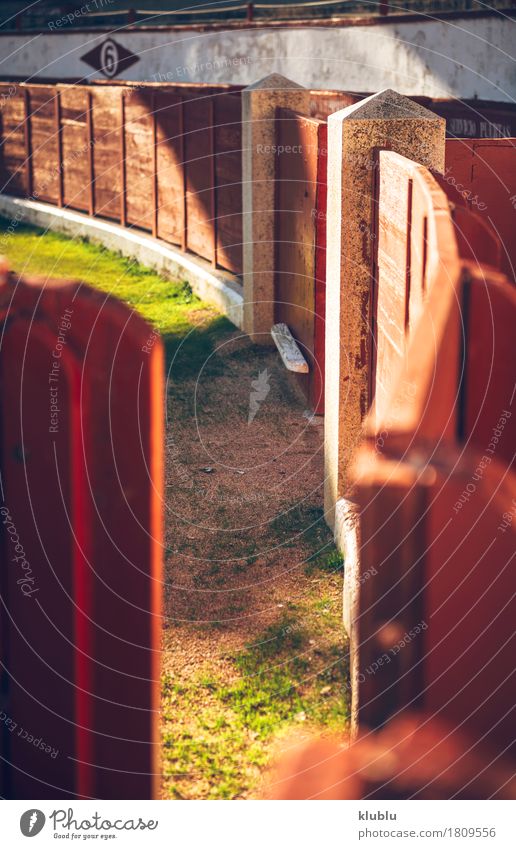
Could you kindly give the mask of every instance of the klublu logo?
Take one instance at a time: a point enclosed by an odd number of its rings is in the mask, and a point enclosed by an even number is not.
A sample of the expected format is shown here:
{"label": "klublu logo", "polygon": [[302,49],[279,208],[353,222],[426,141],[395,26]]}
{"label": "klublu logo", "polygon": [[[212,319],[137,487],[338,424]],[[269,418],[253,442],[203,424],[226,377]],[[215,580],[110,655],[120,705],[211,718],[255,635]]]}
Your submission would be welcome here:
{"label": "klublu logo", "polygon": [[23,813],[20,819],[20,829],[23,835],[27,837],[31,837],[40,833],[45,823],[45,816],[41,810],[35,809],[30,809]]}

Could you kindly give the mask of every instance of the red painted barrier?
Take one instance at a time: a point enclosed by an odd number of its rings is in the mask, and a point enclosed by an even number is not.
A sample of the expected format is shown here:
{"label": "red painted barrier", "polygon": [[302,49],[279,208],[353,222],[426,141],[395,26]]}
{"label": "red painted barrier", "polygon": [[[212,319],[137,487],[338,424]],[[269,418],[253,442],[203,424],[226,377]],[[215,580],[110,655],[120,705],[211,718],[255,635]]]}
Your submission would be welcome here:
{"label": "red painted barrier", "polygon": [[239,89],[229,86],[145,84],[125,85],[29,85],[0,83],[0,191],[43,201],[116,221],[123,225],[140,228],[209,260],[212,265],[238,274],[242,273],[241,115]]}
{"label": "red painted barrier", "polygon": [[[480,218],[499,241],[500,256],[495,266],[511,279],[516,279],[516,241],[514,237],[514,220],[516,205],[516,138],[499,139],[448,139],[446,143],[446,161],[445,174],[439,181],[451,203],[467,209]],[[482,240],[473,236],[468,239],[468,229],[464,227],[463,243],[469,242],[469,254],[473,259],[476,251],[481,249]]]}
{"label": "red painted barrier", "polygon": [[163,367],[161,342],[142,318],[114,299],[76,282],[21,280],[10,274],[0,287],[1,472],[2,476],[0,610],[3,711],[1,793],[6,798],[149,798],[157,795],[158,766],[162,526]]}
{"label": "red painted barrier", "polygon": [[[516,383],[516,366],[512,352],[516,305],[515,285],[490,265],[464,255],[460,235],[445,196],[430,173],[397,154],[380,153],[379,265],[384,267],[376,282],[385,297],[377,329],[379,361],[393,347],[399,355],[389,369],[377,367],[375,406],[365,425],[366,438],[357,456],[353,492],[360,509],[360,571],[353,620],[358,636],[354,651],[354,708],[360,724],[374,729],[408,709],[420,709],[468,732],[472,745],[488,744],[495,758],[505,752],[514,757],[515,598],[513,590],[516,514],[514,387]],[[409,185],[413,204],[418,197],[418,215],[405,215],[404,196]],[[480,253],[492,260],[497,240],[481,244]],[[414,285],[417,293],[417,323],[410,322]],[[400,265],[410,244],[410,264]],[[424,238],[419,252],[414,247],[423,232]]]}

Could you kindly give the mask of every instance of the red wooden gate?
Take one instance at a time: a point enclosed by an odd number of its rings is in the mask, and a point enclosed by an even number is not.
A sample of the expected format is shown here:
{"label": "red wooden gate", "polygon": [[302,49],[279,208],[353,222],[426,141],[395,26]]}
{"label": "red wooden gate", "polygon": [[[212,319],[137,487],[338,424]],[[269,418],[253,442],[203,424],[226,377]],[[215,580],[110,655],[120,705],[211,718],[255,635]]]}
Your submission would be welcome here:
{"label": "red wooden gate", "polygon": [[148,798],[157,794],[158,765],[159,660],[162,533],[162,348],[159,338],[141,318],[119,302],[81,284],[64,281],[19,281],[11,274],[0,287],[1,477],[2,481],[0,604],[2,697],[0,731],[2,738],[1,796],[9,798]]}
{"label": "red wooden gate", "polygon": [[302,116],[285,109],[278,109],[276,124],[276,190],[275,321],[286,323],[308,362],[310,371],[308,375],[297,375],[313,412],[322,413],[324,409],[324,375],[326,227],[327,127],[323,121]]}
{"label": "red wooden gate", "polygon": [[[513,572],[516,523],[514,456],[516,425],[513,408],[516,367],[512,352],[516,305],[516,293],[512,282],[480,257],[476,263],[461,253],[464,233],[475,234],[475,224],[463,217],[458,228],[445,196],[427,170],[392,152],[380,153],[378,256],[377,359],[374,408],[365,425],[366,438],[357,458],[353,495],[360,507],[361,562],[357,605],[352,617],[355,634],[353,663],[355,714],[363,725],[375,728],[403,710],[418,708],[443,716],[470,733],[473,742],[489,742],[497,755],[514,748],[515,604]],[[492,244],[481,242],[479,251],[492,259]]]}
{"label": "red wooden gate", "polygon": [[[514,237],[514,222],[516,202],[516,170],[514,166],[516,145],[516,139],[506,138],[502,139],[448,139],[446,143],[446,153],[445,174],[439,181],[452,204],[467,208],[479,218],[500,242],[500,258],[496,265],[511,279],[516,279],[516,241]],[[480,247],[477,239],[469,242],[462,236],[462,243],[472,258],[477,260]]]}

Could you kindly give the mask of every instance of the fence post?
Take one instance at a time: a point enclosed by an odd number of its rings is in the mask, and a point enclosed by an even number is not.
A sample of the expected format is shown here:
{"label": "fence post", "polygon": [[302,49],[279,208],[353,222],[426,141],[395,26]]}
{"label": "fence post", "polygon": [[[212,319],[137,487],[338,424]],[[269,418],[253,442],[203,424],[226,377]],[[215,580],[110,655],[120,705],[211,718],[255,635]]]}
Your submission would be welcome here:
{"label": "fence post", "polygon": [[350,611],[357,588],[359,545],[355,506],[350,491],[350,461],[361,435],[362,422],[370,404],[370,385],[372,358],[371,301],[374,278],[375,211],[374,196],[377,149],[391,149],[438,172],[444,171],[445,137],[445,120],[393,90],[386,90],[328,116],[328,177],[325,414],[325,514],[328,522],[334,529],[337,544],[346,554],[345,623],[349,632],[351,615]]}
{"label": "fence post", "polygon": [[242,139],[243,226],[244,328],[254,341],[264,344],[272,344],[270,329],[274,322],[274,288],[275,148],[275,112],[277,107],[285,107],[308,115],[310,91],[278,74],[272,74],[242,90]]}

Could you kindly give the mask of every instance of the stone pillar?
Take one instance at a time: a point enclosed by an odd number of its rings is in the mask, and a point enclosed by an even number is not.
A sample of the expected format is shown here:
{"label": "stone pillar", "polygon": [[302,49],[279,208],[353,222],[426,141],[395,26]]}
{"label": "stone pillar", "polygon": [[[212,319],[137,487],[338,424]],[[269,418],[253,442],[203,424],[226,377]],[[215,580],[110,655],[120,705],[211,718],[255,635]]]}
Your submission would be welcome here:
{"label": "stone pillar", "polygon": [[[357,520],[353,503],[346,504],[350,461],[361,435],[362,422],[370,405],[369,390],[371,357],[370,306],[375,235],[373,194],[376,168],[375,152],[379,149],[390,149],[440,173],[444,171],[445,141],[445,120],[407,98],[391,90],[386,90],[328,116],[327,273],[325,387],[325,512],[328,523],[335,529],[336,541],[340,548],[347,549],[346,536],[353,531]],[[351,539],[348,548],[356,548],[356,539]]]}
{"label": "stone pillar", "polygon": [[249,86],[242,91],[243,153],[243,228],[244,330],[258,344],[272,344],[270,330],[274,322],[274,271],[275,157],[275,107],[284,107],[308,115],[310,91],[278,74],[271,75]]}

